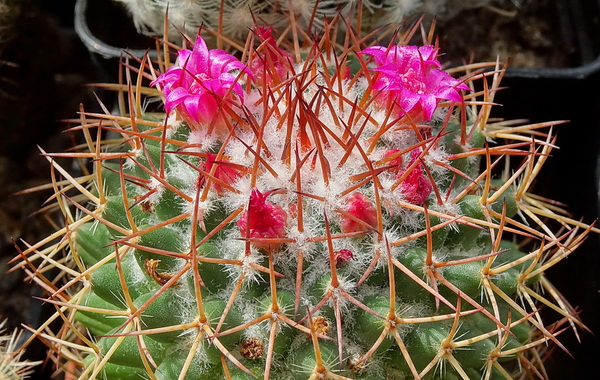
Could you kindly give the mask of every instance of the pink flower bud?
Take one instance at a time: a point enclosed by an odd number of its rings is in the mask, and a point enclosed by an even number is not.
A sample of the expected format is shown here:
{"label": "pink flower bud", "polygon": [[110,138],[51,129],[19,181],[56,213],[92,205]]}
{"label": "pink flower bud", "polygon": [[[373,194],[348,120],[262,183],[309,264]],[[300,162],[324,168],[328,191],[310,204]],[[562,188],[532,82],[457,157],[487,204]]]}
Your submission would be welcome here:
{"label": "pink flower bud", "polygon": [[355,192],[349,195],[343,210],[346,212],[341,217],[340,225],[341,229],[344,233],[355,232],[368,231],[370,230],[369,225],[374,229],[377,225],[377,211],[374,205],[366,196],[359,192]]}
{"label": "pink flower bud", "polygon": [[353,252],[351,250],[347,249],[342,249],[334,251],[334,257],[336,261],[336,267],[341,265],[343,263],[351,260],[354,256]]}
{"label": "pink flower bud", "polygon": [[[393,173],[398,173],[403,163],[403,159],[402,155],[398,155],[398,156],[391,159],[385,163],[385,166],[392,166],[386,171]],[[387,158],[395,154],[400,152],[400,150],[396,149],[389,149],[384,152],[384,158]]]}
{"label": "pink flower bud", "polygon": [[[403,195],[407,202],[417,205],[422,205],[428,198],[433,188],[433,186],[428,176],[422,168],[423,164],[419,163],[412,169],[408,175],[399,186],[399,190]],[[416,160],[421,152],[421,149],[415,149],[412,153],[411,162],[409,166]],[[398,173],[397,178],[401,177],[407,171],[405,170]]]}
{"label": "pink flower bud", "polygon": [[264,78],[267,84],[272,84],[286,79],[287,74],[290,70],[290,66],[294,61],[294,57],[290,52],[280,49],[277,45],[272,33],[272,27],[266,27],[256,26],[255,33],[263,44],[260,53],[252,59],[249,65],[258,83],[261,83]]}
{"label": "pink flower bud", "polygon": [[[245,238],[256,239],[275,239],[284,237],[286,234],[286,224],[287,214],[282,207],[267,201],[267,198],[273,191],[262,194],[258,189],[254,189],[250,196],[249,206],[247,210],[243,212],[237,223],[241,236]],[[272,244],[257,241],[251,243],[255,248],[262,249],[275,248],[281,244]]]}

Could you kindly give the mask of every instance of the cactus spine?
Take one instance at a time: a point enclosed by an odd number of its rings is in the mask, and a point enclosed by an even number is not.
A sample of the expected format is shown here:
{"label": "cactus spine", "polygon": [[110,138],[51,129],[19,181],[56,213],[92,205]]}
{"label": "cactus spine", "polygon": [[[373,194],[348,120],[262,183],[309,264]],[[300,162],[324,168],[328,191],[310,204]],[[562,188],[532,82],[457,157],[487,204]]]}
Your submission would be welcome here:
{"label": "cactus spine", "polygon": [[[395,36],[391,47],[369,46],[357,35],[349,31],[342,45],[334,44],[342,20],[325,23],[323,32],[299,45],[296,28],[277,45],[272,29],[256,26],[239,60],[223,50],[209,49],[200,36],[179,52],[175,65],[166,48],[158,64],[142,59],[138,70],[126,63],[128,83],[109,86],[122,94],[120,115],[81,113],[80,127],[86,142],[74,152],[46,154],[52,166],[55,205],[65,216],[65,226],[50,237],[21,251],[22,267],[37,263],[35,280],[44,285],[58,311],[36,333],[48,342],[59,365],[75,364],[80,379],[397,379],[515,379],[544,372],[539,351],[549,342],[561,346],[555,335],[560,324],[583,327],[569,304],[544,276],[544,271],[571,253],[593,228],[566,217],[553,203],[530,193],[530,185],[555,145],[550,123],[524,125],[490,120],[490,109],[503,72],[497,65],[491,75],[478,71],[481,65],[465,66],[460,81],[441,70],[431,41],[420,47],[407,45],[417,26]],[[90,162],[79,175],[71,174],[53,159],[62,156]],[[540,302],[556,312],[557,322],[544,325],[537,310]],[[557,235],[545,219],[570,226],[567,234]],[[161,97],[167,113],[153,103],[145,103],[146,97]],[[61,270],[56,281],[44,275],[53,267]],[[49,325],[60,319],[61,329],[50,333]],[[120,138],[100,138],[104,133],[116,133]],[[483,81],[483,91],[471,90]]]}

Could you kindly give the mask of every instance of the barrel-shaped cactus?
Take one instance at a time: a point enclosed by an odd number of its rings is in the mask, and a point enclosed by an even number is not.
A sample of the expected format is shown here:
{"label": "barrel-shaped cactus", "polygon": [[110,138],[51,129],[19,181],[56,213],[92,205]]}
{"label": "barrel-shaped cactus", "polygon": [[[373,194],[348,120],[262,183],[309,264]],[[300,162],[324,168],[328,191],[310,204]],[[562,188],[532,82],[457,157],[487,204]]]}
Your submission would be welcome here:
{"label": "barrel-shaped cactus", "polygon": [[[270,28],[255,26],[244,50],[235,55],[208,47],[200,35],[174,59],[165,48],[160,61],[125,62],[127,83],[107,86],[120,92],[120,115],[81,113],[80,126],[71,129],[83,133],[84,143],[70,152],[46,155],[51,162],[55,204],[64,214],[64,226],[46,240],[23,247],[21,264],[50,294],[47,300],[58,310],[36,333],[50,345],[57,364],[83,379],[514,379],[544,373],[540,352],[550,344],[561,345],[556,336],[566,326],[583,327],[571,307],[543,274],[574,250],[592,228],[569,218],[554,203],[530,193],[530,185],[554,146],[551,123],[526,125],[489,119],[502,71],[498,65],[480,64],[453,70],[461,79],[441,69],[438,47],[431,44],[431,33],[423,33],[423,47],[408,44],[418,27],[396,35],[393,46],[378,46],[349,31],[342,45],[335,43],[341,18],[325,24],[321,35],[306,35],[302,45],[295,36],[304,32],[296,28],[278,44]],[[80,173],[72,174],[56,161],[69,156],[84,164]],[[554,312],[554,323],[538,315],[541,304]],[[558,235],[554,223],[567,229]]]}

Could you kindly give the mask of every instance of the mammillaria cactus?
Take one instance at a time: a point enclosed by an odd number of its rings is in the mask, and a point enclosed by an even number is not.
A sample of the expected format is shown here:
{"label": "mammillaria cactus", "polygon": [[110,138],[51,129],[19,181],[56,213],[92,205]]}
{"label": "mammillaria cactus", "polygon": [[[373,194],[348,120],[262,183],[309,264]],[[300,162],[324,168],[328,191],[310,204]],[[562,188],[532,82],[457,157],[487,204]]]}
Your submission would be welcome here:
{"label": "mammillaria cactus", "polygon": [[[120,115],[81,113],[80,127],[85,143],[68,153],[46,154],[52,165],[54,200],[65,218],[63,227],[43,241],[23,247],[21,264],[47,291],[57,311],[35,334],[47,342],[58,365],[82,379],[104,378],[113,379],[510,379],[545,376],[541,355],[548,343],[562,347],[556,336],[567,326],[584,328],[573,309],[545,277],[543,272],[570,254],[593,228],[565,216],[555,203],[529,193],[530,186],[555,144],[550,123],[525,125],[490,119],[490,110],[503,73],[498,64],[475,64],[451,71],[465,73],[459,80],[441,68],[431,31],[422,30],[422,46],[409,45],[419,26],[397,33],[391,46],[376,46],[348,27],[343,45],[336,44],[341,18],[328,21],[319,35],[305,34],[302,43],[292,14],[290,37],[278,44],[271,28],[258,26],[238,55],[208,47],[200,34],[172,65],[168,45],[157,64],[143,58],[138,66],[125,61],[127,84],[105,85],[121,92]],[[71,174],[55,160],[70,157],[85,163],[80,174]],[[541,304],[557,315],[555,323],[544,323],[539,312]],[[149,100],[161,97],[166,113]],[[61,272],[55,279],[48,276],[54,268]],[[555,232],[553,221],[565,231]]]}

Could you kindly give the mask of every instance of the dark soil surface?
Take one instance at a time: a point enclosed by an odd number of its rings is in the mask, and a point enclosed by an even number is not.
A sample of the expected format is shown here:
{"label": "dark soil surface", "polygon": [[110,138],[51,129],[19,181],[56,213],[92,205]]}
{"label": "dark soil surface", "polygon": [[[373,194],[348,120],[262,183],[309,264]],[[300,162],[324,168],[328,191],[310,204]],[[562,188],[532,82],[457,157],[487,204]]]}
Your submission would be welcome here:
{"label": "dark soil surface", "polygon": [[444,59],[457,63],[472,56],[474,62],[499,60],[503,62],[510,58],[512,65],[517,67],[538,68],[549,67],[558,68],[569,67],[579,63],[574,42],[569,35],[570,31],[565,31],[559,17],[560,3],[555,0],[531,0],[518,7],[512,1],[505,1],[496,7],[486,7],[465,11],[458,16],[448,21],[441,21],[438,28],[441,50],[446,53]]}
{"label": "dark soil surface", "polygon": [[[498,58],[503,62],[510,58],[512,66],[530,68],[567,68],[584,64],[600,55],[595,39],[599,32],[598,5],[591,0],[582,1],[546,0],[527,0],[518,7],[511,1],[504,1],[496,7],[484,7],[463,12],[451,20],[439,22],[438,33],[441,49],[446,54],[444,58],[454,64],[458,64],[472,56],[473,62],[494,61]],[[581,19],[581,14],[586,15],[585,19]]]}

